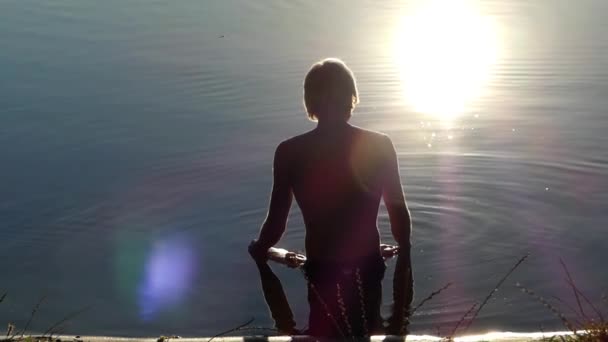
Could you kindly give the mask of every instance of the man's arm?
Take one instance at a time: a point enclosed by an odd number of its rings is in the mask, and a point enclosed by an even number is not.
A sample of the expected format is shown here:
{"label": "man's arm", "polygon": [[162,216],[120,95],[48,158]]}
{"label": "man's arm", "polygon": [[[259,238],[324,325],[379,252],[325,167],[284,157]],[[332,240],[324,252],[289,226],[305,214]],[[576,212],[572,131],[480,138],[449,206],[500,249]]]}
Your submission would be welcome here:
{"label": "man's arm", "polygon": [[409,321],[409,310],[413,297],[413,278],[411,262],[411,216],[405,200],[400,178],[397,154],[391,140],[387,136],[386,141],[386,150],[387,160],[385,172],[385,183],[383,189],[383,199],[388,211],[392,234],[399,246],[399,253],[393,279],[393,308],[389,323],[387,330],[387,334],[398,335],[402,335],[406,334]]}
{"label": "man's arm", "polygon": [[274,156],[273,177],[273,185],[268,213],[260,231],[258,239],[251,244],[249,250],[252,256],[258,261],[265,261],[267,257],[266,255],[269,248],[273,246],[279,241],[285,230],[286,224],[292,201],[293,196],[290,182],[289,181],[287,163],[288,152],[286,149],[285,143],[281,143],[277,148]]}
{"label": "man's arm", "polygon": [[387,162],[385,166],[385,180],[383,188],[383,199],[389,215],[392,235],[397,242],[401,250],[407,249],[409,253],[410,246],[411,226],[411,219],[409,210],[405,201],[404,195],[401,184],[398,162],[396,151],[390,139],[386,137],[385,151],[387,158]]}

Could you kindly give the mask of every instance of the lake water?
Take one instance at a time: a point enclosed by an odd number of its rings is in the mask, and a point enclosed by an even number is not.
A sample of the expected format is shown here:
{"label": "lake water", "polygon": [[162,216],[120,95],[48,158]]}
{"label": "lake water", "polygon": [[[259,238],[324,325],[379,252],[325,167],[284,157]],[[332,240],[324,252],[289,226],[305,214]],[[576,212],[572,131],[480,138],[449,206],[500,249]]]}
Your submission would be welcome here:
{"label": "lake water", "polygon": [[[0,289],[9,294],[0,307],[0,324],[14,322],[22,328],[39,298],[46,295],[30,329],[41,331],[71,312],[90,305],[90,309],[70,321],[64,330],[71,333],[118,335],[212,335],[255,317],[254,326],[273,326],[260,289],[257,271],[245,250],[265,217],[271,179],[273,149],[281,140],[315,127],[303,113],[301,82],[311,63],[328,55],[343,58],[357,76],[361,99],[351,122],[390,134],[398,150],[404,187],[413,217],[413,254],[416,302],[450,281],[453,285],[423,307],[412,319],[412,333],[446,334],[475,301],[479,303],[521,255],[531,254],[482,310],[468,332],[553,330],[563,328],[549,310],[514,286],[518,282],[569,310],[550,296],[575,304],[558,259],[563,257],[579,287],[602,308],[601,294],[608,289],[607,259],[608,147],[608,2],[601,0],[495,0],[425,8],[406,1],[161,1],[1,0],[0,9]],[[276,266],[300,327],[307,325],[306,284],[300,273]],[[302,251],[304,227],[297,208],[293,208],[286,233],[279,246]],[[384,242],[392,242],[385,209],[378,222]],[[383,313],[390,309],[390,296],[385,296]],[[390,293],[390,280],[385,282],[385,293]]]}

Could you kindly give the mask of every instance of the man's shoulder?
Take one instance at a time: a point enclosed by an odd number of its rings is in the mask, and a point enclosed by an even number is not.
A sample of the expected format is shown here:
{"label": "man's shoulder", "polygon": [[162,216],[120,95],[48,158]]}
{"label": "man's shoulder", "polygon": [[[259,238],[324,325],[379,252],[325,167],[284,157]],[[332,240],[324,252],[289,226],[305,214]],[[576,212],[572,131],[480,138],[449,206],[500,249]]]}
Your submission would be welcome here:
{"label": "man's shoulder", "polygon": [[308,132],[288,138],[280,142],[277,147],[275,154],[279,156],[283,156],[288,157],[286,156],[292,155],[306,145],[306,141],[310,139],[311,132]]}
{"label": "man's shoulder", "polygon": [[290,149],[295,148],[300,145],[304,144],[313,137],[312,136],[313,131],[309,131],[292,137],[291,137],[284,140],[278,145],[278,148],[285,149]]}
{"label": "man's shoulder", "polygon": [[356,126],[353,126],[353,128],[358,135],[371,142],[375,142],[379,144],[386,144],[391,142],[390,138],[387,134],[377,131],[367,129]]}

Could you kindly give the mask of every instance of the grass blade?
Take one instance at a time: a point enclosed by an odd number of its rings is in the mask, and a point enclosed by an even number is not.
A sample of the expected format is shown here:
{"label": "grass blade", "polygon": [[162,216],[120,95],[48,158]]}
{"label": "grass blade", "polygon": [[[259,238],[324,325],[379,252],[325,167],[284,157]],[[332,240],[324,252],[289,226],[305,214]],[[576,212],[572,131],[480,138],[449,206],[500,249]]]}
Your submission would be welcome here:
{"label": "grass blade", "polygon": [[39,300],[34,307],[28,320],[26,324],[20,333],[20,337],[22,338],[32,322],[35,315],[43,301],[46,299],[46,295],[43,295]]}
{"label": "grass blade", "polygon": [[572,289],[575,296],[576,301],[582,317],[586,320],[589,320],[584,311],[580,301],[579,294],[570,274],[568,269],[565,264],[563,260],[560,258],[560,263],[565,272],[567,276],[567,281]]}
{"label": "grass blade", "polygon": [[475,302],[471,307],[461,318],[455,326],[450,334],[446,339],[452,341],[458,329],[462,323],[463,323],[467,316],[469,316],[475,309],[479,303]]}
{"label": "grass blade", "polygon": [[516,262],[514,266],[504,275],[496,285],[490,292],[482,302],[482,303],[475,312],[470,320],[464,329],[464,332],[466,332],[479,313],[491,298],[498,290],[499,288],[514,271],[526,260],[529,255],[530,254],[526,254]]}
{"label": "grass blade", "polygon": [[242,329],[253,322],[254,320],[253,316],[251,319],[244,323],[236,327],[225,331],[215,335],[208,340],[207,342],[211,342],[212,340],[216,338],[230,333]]}
{"label": "grass blade", "polygon": [[412,315],[421,307],[427,302],[437,295],[438,295],[443,291],[450,287],[453,283],[449,282],[441,288],[436,291],[432,292],[430,295],[425,298],[411,311],[411,315]]}
{"label": "grass blade", "polygon": [[42,335],[42,337],[44,337],[49,333],[55,334],[54,333],[55,329],[64,323],[70,320],[88,310],[92,307],[88,306],[70,313],[49,327]]}

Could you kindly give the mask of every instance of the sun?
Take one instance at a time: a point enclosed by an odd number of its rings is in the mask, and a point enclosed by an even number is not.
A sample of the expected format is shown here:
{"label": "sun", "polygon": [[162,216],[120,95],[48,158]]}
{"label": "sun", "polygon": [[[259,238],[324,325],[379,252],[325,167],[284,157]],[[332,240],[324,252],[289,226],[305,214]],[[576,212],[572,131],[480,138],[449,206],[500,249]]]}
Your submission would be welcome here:
{"label": "sun", "polygon": [[467,110],[472,103],[484,93],[485,87],[491,78],[500,54],[498,26],[492,18],[480,12],[477,2],[470,0],[421,0],[410,3],[396,31],[395,40],[395,58],[400,71],[405,99],[413,110],[430,115],[442,121],[449,121]]}

